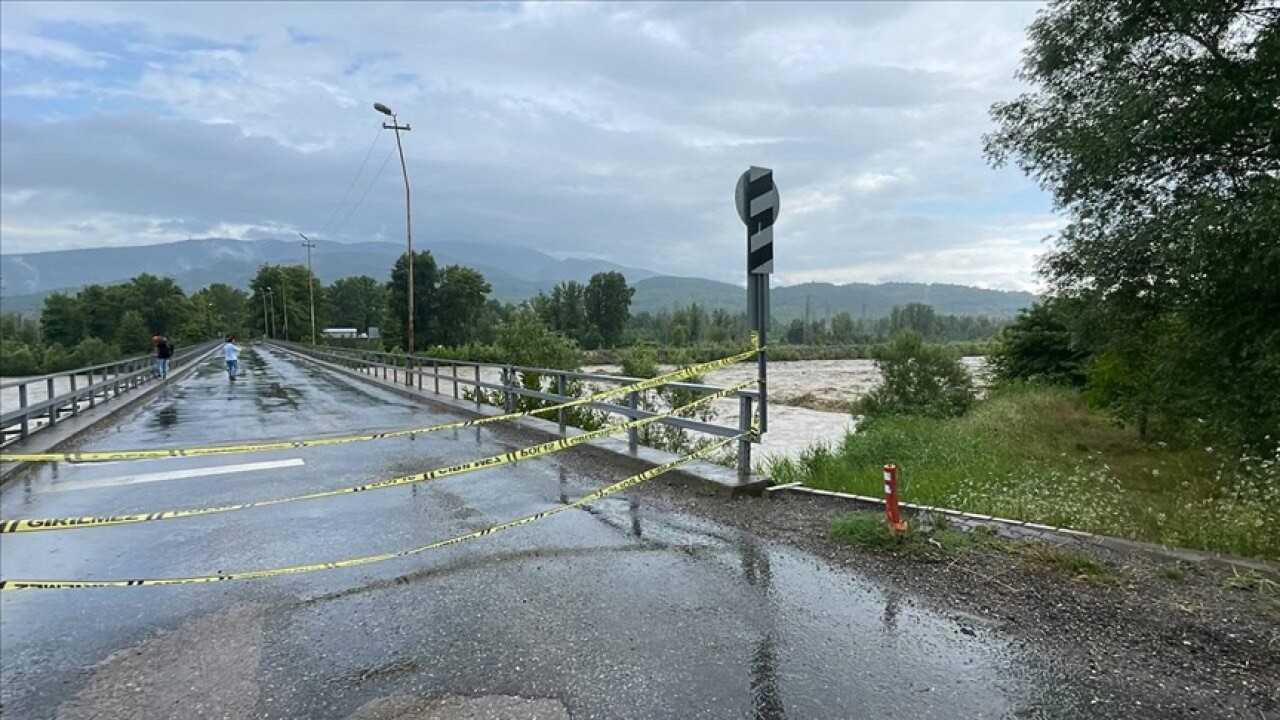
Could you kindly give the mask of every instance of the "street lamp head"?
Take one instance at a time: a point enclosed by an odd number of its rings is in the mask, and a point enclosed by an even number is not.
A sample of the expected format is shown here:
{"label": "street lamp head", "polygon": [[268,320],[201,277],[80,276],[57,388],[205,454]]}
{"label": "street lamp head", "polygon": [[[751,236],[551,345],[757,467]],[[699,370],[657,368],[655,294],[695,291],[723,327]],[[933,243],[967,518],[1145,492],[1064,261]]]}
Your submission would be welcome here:
{"label": "street lamp head", "polygon": [[381,103],[374,103],[373,107],[377,111],[388,116],[393,116],[394,114],[390,108],[385,105]]}
{"label": "street lamp head", "polygon": [[298,234],[304,241],[309,242],[309,241],[308,237],[304,234],[300,232]]}

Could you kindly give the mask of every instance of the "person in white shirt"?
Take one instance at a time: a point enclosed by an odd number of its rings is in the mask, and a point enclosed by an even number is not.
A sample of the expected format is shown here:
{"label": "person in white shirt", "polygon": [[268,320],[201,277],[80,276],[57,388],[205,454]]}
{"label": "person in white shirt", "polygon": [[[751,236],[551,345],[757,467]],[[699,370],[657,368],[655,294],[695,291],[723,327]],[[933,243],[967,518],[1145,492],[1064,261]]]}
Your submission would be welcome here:
{"label": "person in white shirt", "polygon": [[238,357],[240,349],[235,343],[235,337],[228,337],[224,345],[223,350],[229,377],[231,381],[235,380],[239,370]]}

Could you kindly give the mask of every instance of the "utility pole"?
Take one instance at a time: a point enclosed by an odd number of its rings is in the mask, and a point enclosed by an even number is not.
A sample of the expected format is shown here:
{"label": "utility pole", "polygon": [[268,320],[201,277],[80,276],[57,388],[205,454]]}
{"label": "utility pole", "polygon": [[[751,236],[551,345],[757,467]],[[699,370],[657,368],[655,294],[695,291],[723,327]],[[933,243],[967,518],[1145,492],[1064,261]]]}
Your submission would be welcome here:
{"label": "utility pole", "polygon": [[282,311],[283,317],[284,335],[284,339],[287,343],[290,340],[288,326],[287,301],[287,275],[282,279],[285,281],[282,285],[281,291],[282,295],[282,303],[283,307]]}
{"label": "utility pole", "polygon": [[408,124],[401,126],[396,115],[388,106],[376,102],[373,109],[392,118],[391,125],[383,123],[382,128],[394,130],[402,171],[405,189],[406,203],[406,230],[408,263],[407,302],[408,306],[407,313],[407,351],[411,356],[414,352],[414,260],[412,244],[412,233],[410,191],[407,169],[402,147],[400,134],[402,130],[407,132],[412,130]]}
{"label": "utility pole", "polygon": [[810,319],[810,302],[811,296],[806,293],[806,298],[804,324],[804,331],[803,336],[805,344],[811,344]]}
{"label": "utility pole", "polygon": [[311,251],[316,245],[308,239],[306,235],[299,233],[304,241],[303,245],[307,250],[307,266],[309,275],[308,279],[310,296],[310,325],[311,329],[310,338],[311,345],[314,346],[316,341],[315,314],[314,277],[312,270]]}
{"label": "utility pole", "polygon": [[267,309],[267,291],[264,289],[261,293],[263,304],[264,335],[269,337],[269,323]]}

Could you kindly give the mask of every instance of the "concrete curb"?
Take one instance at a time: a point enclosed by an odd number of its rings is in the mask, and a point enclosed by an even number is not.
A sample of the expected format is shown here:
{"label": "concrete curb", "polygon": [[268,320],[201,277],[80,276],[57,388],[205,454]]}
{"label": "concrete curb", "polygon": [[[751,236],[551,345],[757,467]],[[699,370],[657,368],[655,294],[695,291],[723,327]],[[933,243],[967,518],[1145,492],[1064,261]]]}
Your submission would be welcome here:
{"label": "concrete curb", "polygon": [[[83,410],[77,415],[59,421],[56,425],[6,447],[7,452],[44,453],[54,452],[78,439],[105,422],[133,409],[170,384],[178,382],[192,373],[203,362],[215,354],[220,347],[216,344],[210,349],[174,371],[163,382],[148,382],[143,387],[90,409]],[[0,489],[37,466],[47,463],[19,462],[0,464]]]}
{"label": "concrete curb", "polygon": [[[964,512],[952,509],[908,503],[899,503],[902,510],[911,515],[942,515],[961,525],[968,527],[987,526],[1009,537],[1037,539],[1098,546],[1124,552],[1137,553],[1168,560],[1251,570],[1280,577],[1280,564],[1258,559],[1238,557],[1188,549],[1166,547],[1157,544],[1100,535],[1063,527],[1055,527],[1013,519]],[[885,499],[804,487],[800,482],[768,488],[768,493],[793,492],[835,498],[866,507],[883,508]]]}
{"label": "concrete curb", "polygon": [[[319,360],[277,345],[269,344],[271,348],[332,371],[416,401],[435,406],[453,413],[472,418],[493,416],[503,414],[503,409],[487,405],[476,406],[474,401],[458,400],[426,389],[422,390],[368,375],[330,362]],[[744,495],[760,496],[771,483],[767,477],[752,474],[746,482],[739,478],[736,470],[703,460],[695,460],[670,473],[701,484],[711,490],[733,496]],[[646,469],[669,462],[680,456],[640,445],[633,455],[626,438],[608,437],[586,443],[574,449],[614,463],[620,461]],[[553,439],[584,434],[582,430],[570,426],[562,436],[557,422],[528,417],[512,420],[508,424]]]}

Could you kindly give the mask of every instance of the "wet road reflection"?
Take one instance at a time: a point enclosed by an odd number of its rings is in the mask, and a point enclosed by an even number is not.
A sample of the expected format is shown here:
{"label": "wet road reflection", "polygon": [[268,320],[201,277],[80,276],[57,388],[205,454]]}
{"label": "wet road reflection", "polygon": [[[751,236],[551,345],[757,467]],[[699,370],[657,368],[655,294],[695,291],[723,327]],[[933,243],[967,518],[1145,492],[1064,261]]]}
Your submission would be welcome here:
{"label": "wet road reflection", "polygon": [[[228,689],[250,683],[224,713],[227,717],[342,718],[380,697],[496,694],[558,698],[574,717],[697,718],[842,718],[879,716],[891,700],[902,718],[998,717],[1017,710],[1038,686],[1021,675],[1024,654],[993,634],[974,637],[957,632],[953,619],[901,603],[893,592],[806,554],[629,496],[617,496],[514,530],[416,557],[360,568],[246,583],[0,596],[0,698],[7,717],[72,718],[89,707],[101,717],[144,717],[146,708],[218,701],[219,677]],[[628,474],[622,469],[552,456],[438,483],[366,493],[343,499],[128,528],[90,530],[0,540],[3,575],[141,577],[296,564],[411,547],[568,502]],[[88,439],[86,448],[168,446],[422,425],[449,417],[261,349],[245,353],[247,376],[233,385],[213,363],[113,428]],[[253,459],[300,459],[305,466],[59,493],[33,492],[61,479],[105,481],[140,470],[124,465],[48,468],[0,493],[2,516],[60,515],[200,506],[285,495],[428,469],[512,449],[508,435],[479,428],[373,443],[264,454]],[[243,457],[145,462],[146,472],[243,462]],[[147,687],[142,695],[114,688]]]}

